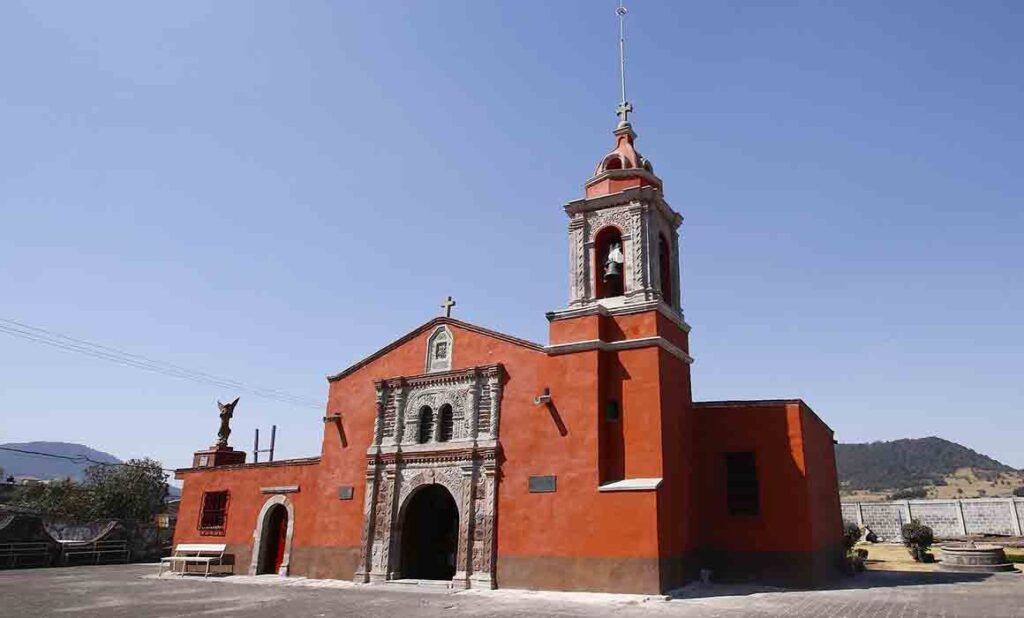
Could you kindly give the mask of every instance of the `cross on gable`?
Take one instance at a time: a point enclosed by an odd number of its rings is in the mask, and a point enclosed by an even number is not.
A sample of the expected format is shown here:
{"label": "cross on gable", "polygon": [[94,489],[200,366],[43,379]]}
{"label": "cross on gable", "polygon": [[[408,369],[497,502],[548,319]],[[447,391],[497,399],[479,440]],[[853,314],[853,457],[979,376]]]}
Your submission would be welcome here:
{"label": "cross on gable", "polygon": [[445,317],[451,317],[452,307],[456,306],[456,302],[450,295],[442,302],[441,307],[443,309]]}

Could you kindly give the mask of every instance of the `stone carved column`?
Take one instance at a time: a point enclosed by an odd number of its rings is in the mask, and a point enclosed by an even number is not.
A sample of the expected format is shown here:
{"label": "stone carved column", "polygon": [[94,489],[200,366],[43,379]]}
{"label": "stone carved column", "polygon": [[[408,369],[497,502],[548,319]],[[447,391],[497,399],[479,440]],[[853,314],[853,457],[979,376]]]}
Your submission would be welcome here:
{"label": "stone carved column", "polygon": [[588,298],[587,283],[587,252],[584,243],[584,215],[575,215],[569,225],[570,271],[570,306],[582,303]]}
{"label": "stone carved column", "polygon": [[500,407],[500,402],[502,393],[501,378],[500,371],[497,371],[488,377],[488,385],[490,396],[490,418],[489,437],[497,440],[498,434]]}
{"label": "stone carved column", "polygon": [[374,537],[372,545],[373,557],[372,566],[369,578],[371,582],[387,581],[390,569],[390,560],[391,530],[393,514],[395,471],[386,469],[383,474],[377,496],[378,500],[375,508]]}
{"label": "stone carved column", "polygon": [[402,443],[406,430],[406,422],[404,409],[406,397],[406,389],[404,381],[400,381],[394,391],[395,427],[391,442],[394,446]]}
{"label": "stone carved column", "polygon": [[453,588],[469,588],[469,579],[472,574],[474,508],[474,465],[470,463],[461,466],[461,480],[460,502],[459,537],[456,564],[456,571],[453,581]]}
{"label": "stone carved column", "polygon": [[360,561],[353,578],[355,583],[368,583],[372,569],[373,549],[376,514],[376,507],[378,500],[377,492],[379,488],[378,477],[379,476],[376,463],[371,463],[366,471],[364,489],[363,525],[361,534],[360,555]]}
{"label": "stone carved column", "polygon": [[492,462],[485,462],[478,470],[476,488],[474,535],[471,582],[473,588],[491,589],[495,587],[495,579],[494,575],[496,546],[494,542],[496,503],[496,465]]}
{"label": "stone carved column", "polygon": [[466,411],[467,431],[468,435],[467,437],[475,442],[478,432],[478,427],[479,415],[478,410],[479,374],[475,369],[472,371],[470,384],[467,396]]}
{"label": "stone carved column", "polygon": [[631,257],[633,264],[631,286],[627,286],[627,291],[634,294],[641,293],[646,297],[646,291],[648,278],[649,258],[647,231],[650,226],[645,225],[646,208],[638,204],[631,204],[629,211],[630,231],[632,248]]}
{"label": "stone carved column", "polygon": [[376,382],[376,414],[374,424],[374,445],[378,446],[382,444],[385,421],[385,414],[387,395],[387,388],[383,382]]}

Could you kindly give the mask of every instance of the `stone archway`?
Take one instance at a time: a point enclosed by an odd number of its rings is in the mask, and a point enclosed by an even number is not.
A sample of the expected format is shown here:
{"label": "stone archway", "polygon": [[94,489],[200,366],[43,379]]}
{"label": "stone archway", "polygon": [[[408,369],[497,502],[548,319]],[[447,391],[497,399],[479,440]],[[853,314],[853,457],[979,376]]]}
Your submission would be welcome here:
{"label": "stone archway", "polygon": [[459,545],[459,510],[453,494],[441,484],[422,485],[409,496],[400,514],[400,576],[405,579],[423,579],[450,580],[455,576]]}
{"label": "stone archway", "polygon": [[278,575],[287,576],[289,572],[294,524],[294,508],[292,503],[285,495],[276,495],[266,501],[260,511],[254,528],[251,560],[248,575],[254,575],[274,572],[273,565],[268,568],[268,562],[273,560]]}

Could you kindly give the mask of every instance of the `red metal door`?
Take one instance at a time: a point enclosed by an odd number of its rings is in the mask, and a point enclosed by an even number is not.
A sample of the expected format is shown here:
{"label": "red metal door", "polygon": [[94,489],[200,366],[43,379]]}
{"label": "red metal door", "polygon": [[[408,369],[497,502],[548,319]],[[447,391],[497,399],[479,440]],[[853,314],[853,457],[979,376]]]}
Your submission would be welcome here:
{"label": "red metal door", "polygon": [[276,532],[276,549],[274,561],[274,572],[279,574],[281,565],[283,564],[286,540],[287,533],[288,517],[286,513],[283,513],[279,520],[278,530]]}

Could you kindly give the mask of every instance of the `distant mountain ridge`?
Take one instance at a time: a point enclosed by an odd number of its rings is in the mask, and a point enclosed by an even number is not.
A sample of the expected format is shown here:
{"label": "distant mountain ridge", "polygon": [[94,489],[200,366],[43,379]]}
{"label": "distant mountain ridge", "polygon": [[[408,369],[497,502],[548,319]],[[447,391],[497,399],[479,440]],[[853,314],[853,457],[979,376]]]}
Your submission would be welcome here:
{"label": "distant mountain ridge", "polygon": [[925,486],[935,484],[944,484],[946,477],[959,469],[965,468],[996,473],[1012,473],[1017,472],[1014,468],[957,443],[936,437],[855,444],[837,444],[836,449],[836,461],[840,485],[843,490],[868,490],[875,491]]}
{"label": "distant mountain ridge", "polygon": [[82,480],[85,470],[95,462],[104,463],[121,463],[120,459],[108,453],[75,443],[40,441],[33,442],[0,444],[0,446],[9,448],[75,458],[75,460],[64,459],[19,453],[0,449],[0,467],[4,472],[4,476],[29,477],[45,480],[67,478]]}

